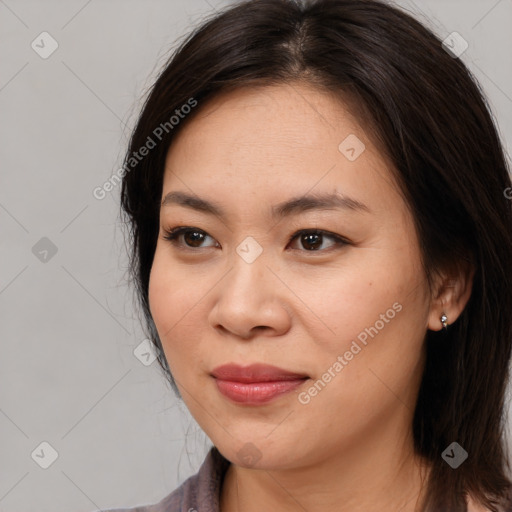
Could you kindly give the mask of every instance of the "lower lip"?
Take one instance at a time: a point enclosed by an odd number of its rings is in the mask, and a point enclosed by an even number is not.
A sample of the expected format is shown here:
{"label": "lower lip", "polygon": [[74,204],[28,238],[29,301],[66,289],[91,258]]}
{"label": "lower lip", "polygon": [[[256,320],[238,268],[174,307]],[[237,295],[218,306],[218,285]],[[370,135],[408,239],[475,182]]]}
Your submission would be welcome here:
{"label": "lower lip", "polygon": [[266,403],[276,398],[281,395],[288,393],[292,391],[303,384],[308,379],[302,379],[282,381],[263,382],[255,383],[244,383],[215,379],[219,390],[223,395],[238,403],[253,404],[259,404]]}

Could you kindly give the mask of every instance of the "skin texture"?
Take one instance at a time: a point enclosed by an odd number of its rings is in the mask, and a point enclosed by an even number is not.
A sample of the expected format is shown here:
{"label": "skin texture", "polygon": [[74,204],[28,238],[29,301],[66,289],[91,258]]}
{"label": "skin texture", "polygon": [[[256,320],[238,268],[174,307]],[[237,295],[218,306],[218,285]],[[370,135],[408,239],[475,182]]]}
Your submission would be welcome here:
{"label": "skin texture", "polygon": [[[216,203],[226,212],[223,218],[174,203],[161,207],[160,232],[151,273],[149,292],[150,307],[173,376],[191,414],[224,456],[231,461],[221,493],[221,512],[274,510],[287,511],[415,511],[421,499],[421,481],[428,473],[428,466],[413,454],[411,423],[424,363],[424,339],[427,329],[441,330],[440,316],[444,311],[453,324],[470,297],[471,279],[465,274],[441,273],[430,291],[421,263],[419,246],[412,215],[395,185],[389,164],[341,102],[329,94],[301,83],[258,88],[248,88],[215,96],[179,133],[167,155],[162,198],[172,191],[181,191]],[[230,361],[244,366],[258,361],[311,377],[300,388],[261,406],[237,405],[219,393],[211,370]],[[271,206],[305,194],[336,192],[365,203],[369,211],[333,208],[308,210],[279,220],[270,217]],[[306,404],[299,401],[299,394],[306,392],[348,351],[359,334],[372,326],[378,330],[360,349],[327,384]],[[204,238],[192,246],[194,238],[181,235],[173,243],[163,238],[166,230],[185,225],[205,232]],[[364,143],[366,149],[352,162],[337,147],[351,133]],[[300,235],[289,241],[298,230],[315,228],[335,233],[350,242],[341,246],[326,234],[308,243]],[[251,264],[244,260],[235,250],[250,235],[263,250]],[[241,457],[250,444],[257,457],[251,464]],[[381,319],[395,305],[393,318]]]}

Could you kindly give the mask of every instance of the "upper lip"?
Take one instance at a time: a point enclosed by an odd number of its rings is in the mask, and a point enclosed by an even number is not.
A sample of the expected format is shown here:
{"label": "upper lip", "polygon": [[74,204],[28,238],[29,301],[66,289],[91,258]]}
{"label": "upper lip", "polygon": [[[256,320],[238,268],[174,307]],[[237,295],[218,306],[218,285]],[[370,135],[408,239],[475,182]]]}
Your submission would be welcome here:
{"label": "upper lip", "polygon": [[278,381],[304,379],[309,377],[307,375],[295,373],[285,370],[275,366],[258,363],[247,366],[242,366],[232,363],[218,366],[212,371],[212,375],[217,378],[222,380],[245,383]]}

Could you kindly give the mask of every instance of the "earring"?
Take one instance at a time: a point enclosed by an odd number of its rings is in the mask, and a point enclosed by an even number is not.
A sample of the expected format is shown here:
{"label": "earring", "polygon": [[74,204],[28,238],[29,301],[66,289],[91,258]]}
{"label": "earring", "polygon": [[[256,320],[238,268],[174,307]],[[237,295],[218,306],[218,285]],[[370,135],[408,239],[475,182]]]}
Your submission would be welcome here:
{"label": "earring", "polygon": [[447,317],[445,313],[444,312],[440,318],[440,320],[442,324],[444,330],[447,330]]}

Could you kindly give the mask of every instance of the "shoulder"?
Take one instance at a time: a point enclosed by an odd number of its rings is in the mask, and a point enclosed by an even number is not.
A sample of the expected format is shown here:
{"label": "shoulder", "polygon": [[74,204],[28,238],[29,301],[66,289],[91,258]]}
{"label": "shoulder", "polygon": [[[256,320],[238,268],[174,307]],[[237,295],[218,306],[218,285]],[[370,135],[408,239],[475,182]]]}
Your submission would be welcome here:
{"label": "shoulder", "polygon": [[202,465],[197,473],[190,477],[171,493],[158,502],[154,504],[122,509],[121,508],[108,510],[103,512],[194,512],[198,510],[202,512],[219,512],[220,491],[223,478],[230,462],[222,456],[216,447],[212,447],[204,460]]}

